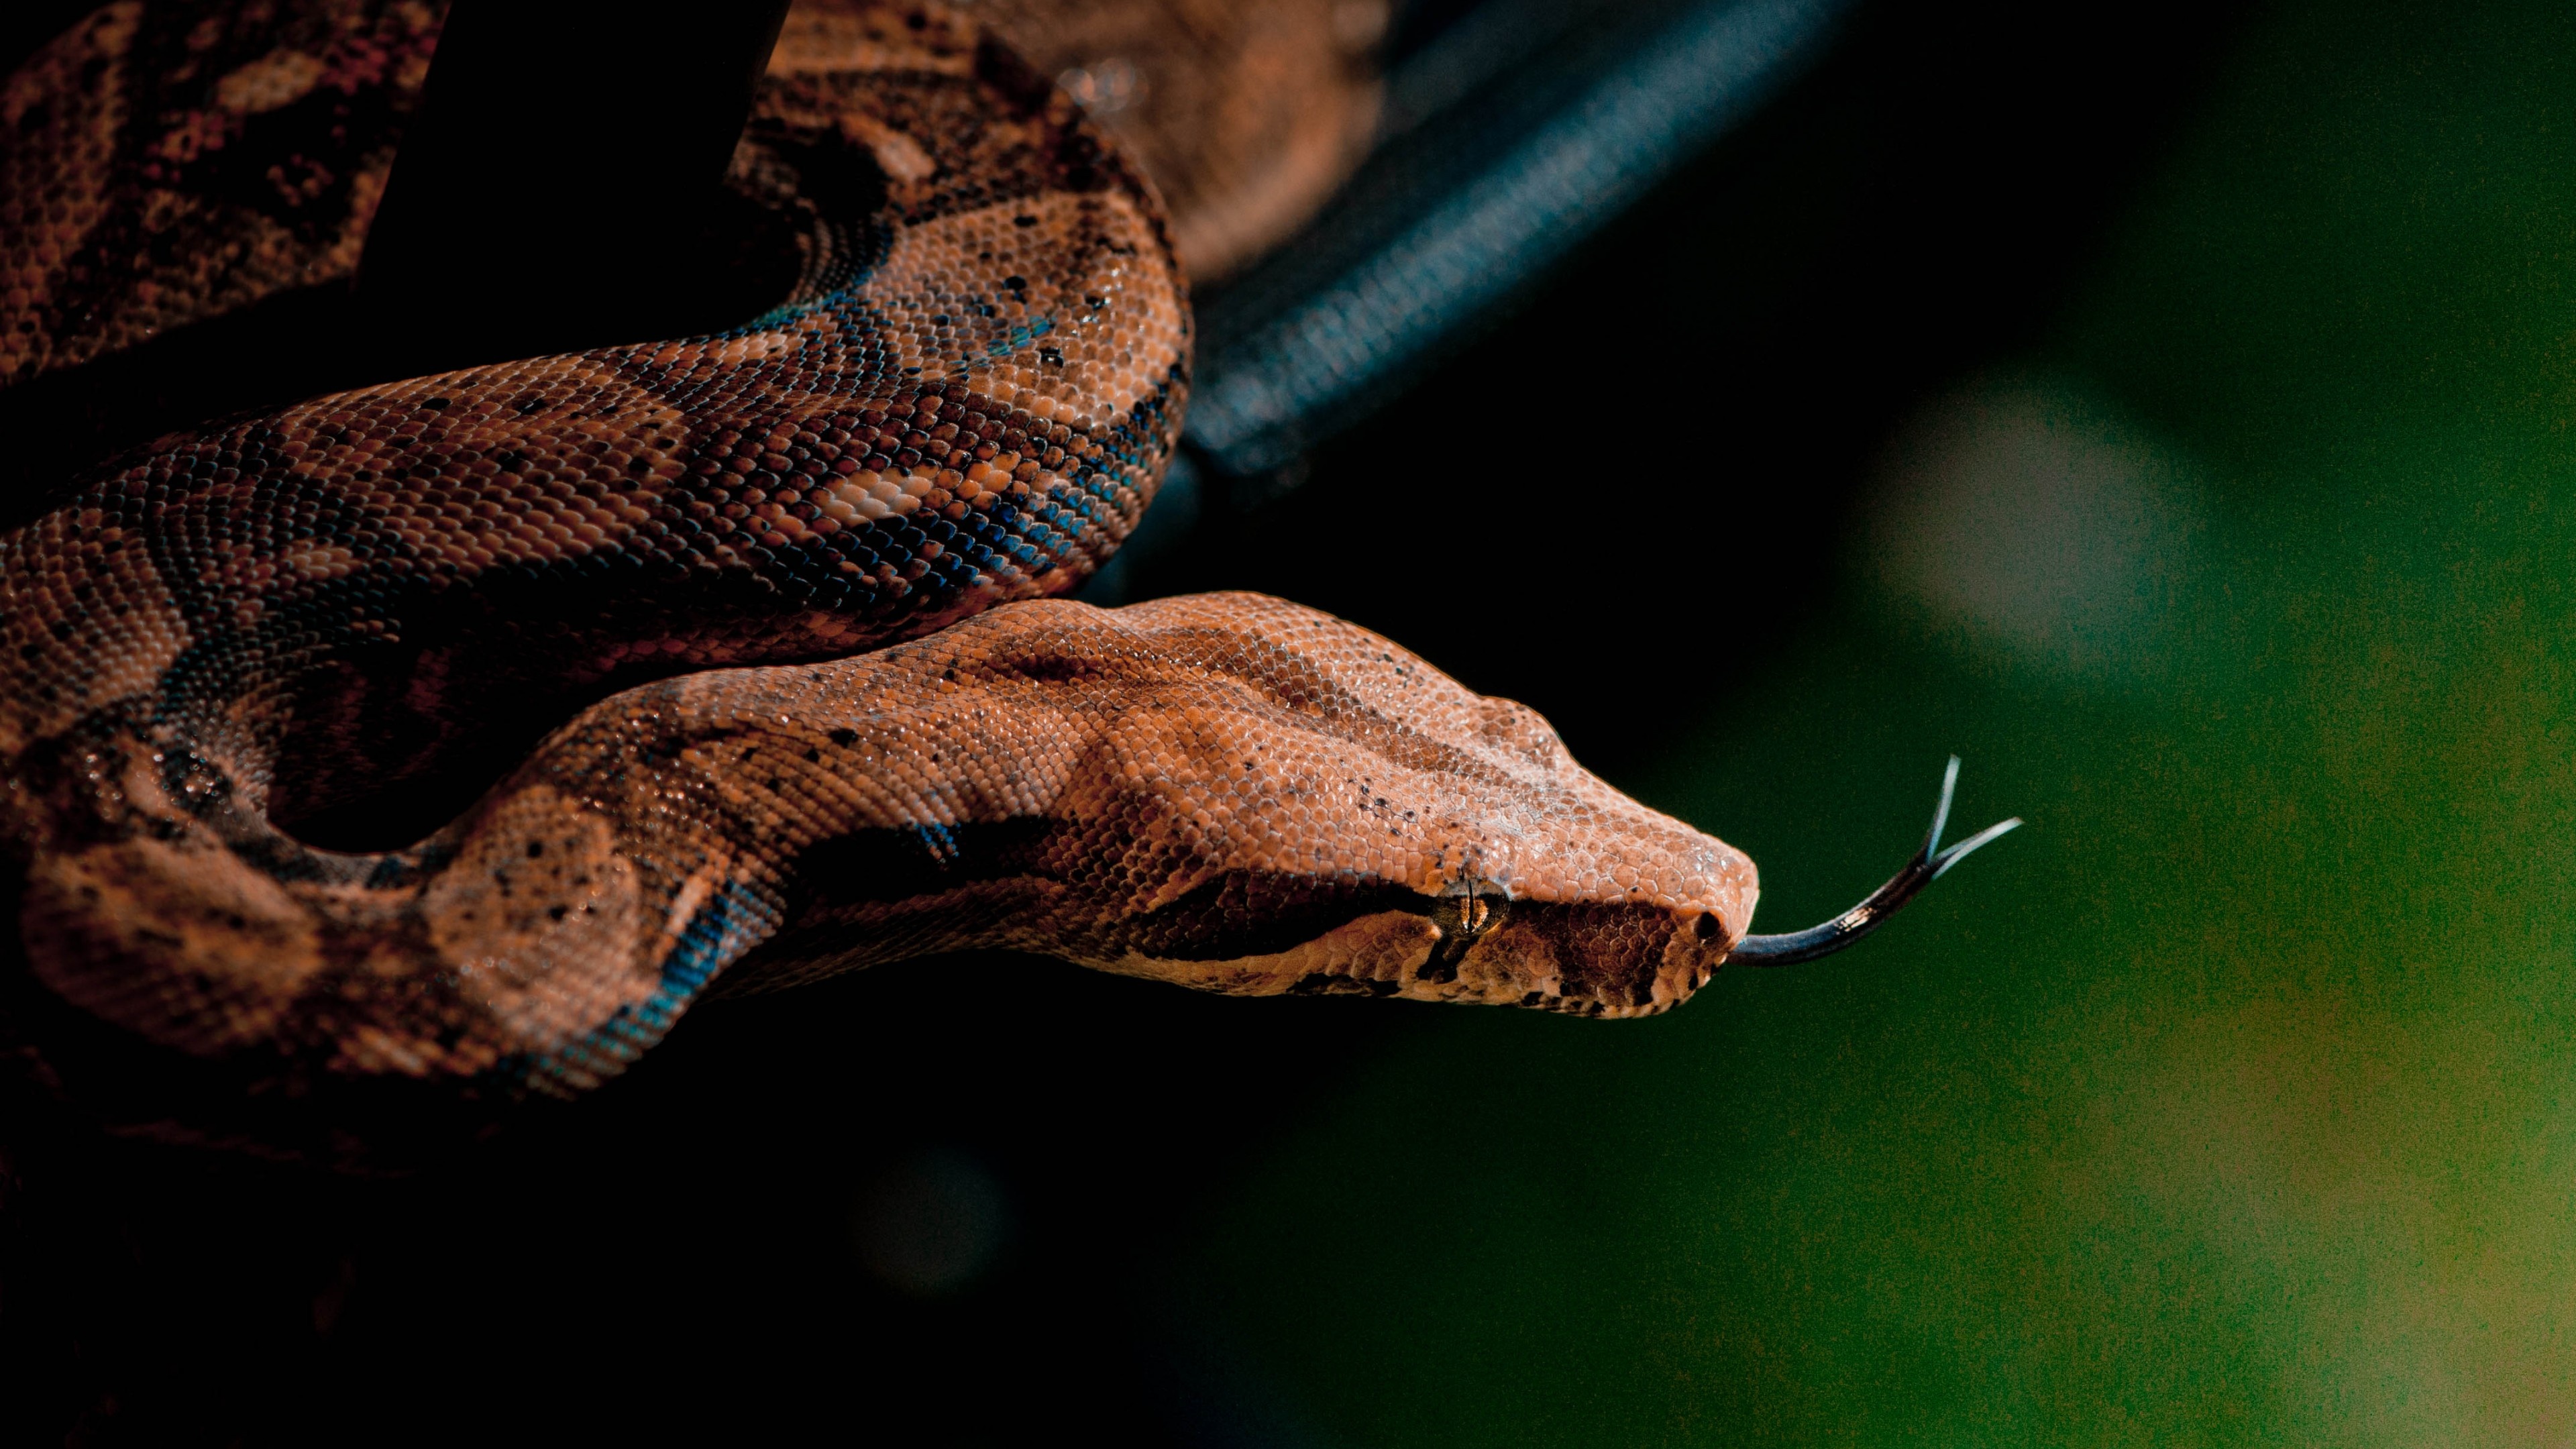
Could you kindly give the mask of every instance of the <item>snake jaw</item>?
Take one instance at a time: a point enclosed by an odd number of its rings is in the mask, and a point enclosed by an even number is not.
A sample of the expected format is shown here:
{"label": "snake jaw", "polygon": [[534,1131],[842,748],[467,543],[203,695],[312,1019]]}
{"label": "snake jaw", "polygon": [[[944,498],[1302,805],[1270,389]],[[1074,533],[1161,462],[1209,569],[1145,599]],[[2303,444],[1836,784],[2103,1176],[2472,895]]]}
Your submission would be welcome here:
{"label": "snake jaw", "polygon": [[1462,927],[1455,897],[1432,898],[1429,907],[1367,913],[1282,952],[1217,961],[1131,956],[1087,963],[1102,969],[1230,995],[1354,995],[1448,1004],[1511,1006],[1593,1018],[1621,1018],[1658,1014],[1680,1004],[1710,979],[1724,952],[1725,936],[1701,939],[1692,924],[1716,914],[1642,906],[1487,901],[1483,925]]}
{"label": "snake jaw", "polygon": [[[1454,980],[1422,994],[1430,999],[1513,1006],[1597,1018],[1620,1018],[1658,1014],[1682,1003],[1710,979],[1732,940],[1718,911],[1648,902],[1612,901],[1520,902],[1461,953]],[[1700,922],[1717,921],[1715,931],[1703,935]]]}

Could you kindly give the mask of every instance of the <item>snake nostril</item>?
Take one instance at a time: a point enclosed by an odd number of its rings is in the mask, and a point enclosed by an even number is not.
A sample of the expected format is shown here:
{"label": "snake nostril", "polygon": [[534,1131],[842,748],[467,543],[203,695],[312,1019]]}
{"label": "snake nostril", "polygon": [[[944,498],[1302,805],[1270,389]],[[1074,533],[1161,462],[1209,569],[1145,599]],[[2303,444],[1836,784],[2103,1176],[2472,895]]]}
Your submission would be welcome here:
{"label": "snake nostril", "polygon": [[1697,939],[1702,942],[1708,942],[1719,936],[1723,929],[1722,920],[1714,913],[1702,913],[1693,923],[1693,931]]}

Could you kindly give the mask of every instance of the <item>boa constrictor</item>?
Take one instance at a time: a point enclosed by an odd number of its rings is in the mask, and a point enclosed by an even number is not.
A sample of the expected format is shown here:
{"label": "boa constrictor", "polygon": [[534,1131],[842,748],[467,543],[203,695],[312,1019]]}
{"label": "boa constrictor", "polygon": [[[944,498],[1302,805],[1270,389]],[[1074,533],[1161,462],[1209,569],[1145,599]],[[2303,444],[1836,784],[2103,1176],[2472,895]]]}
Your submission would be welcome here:
{"label": "boa constrictor", "polygon": [[[24,969],[51,994],[126,1032],[290,1092],[337,1079],[412,1080],[453,1098],[576,1093],[619,1071],[713,986],[759,989],[924,953],[1002,946],[1222,993],[1346,992],[1632,1017],[1682,1002],[1744,941],[1758,892],[1753,864],[1731,846],[1623,797],[1575,764],[1531,710],[1474,694],[1368,631],[1268,597],[1212,594],[1104,610],[1063,599],[1135,526],[1173,449],[1190,373],[1191,313],[1156,194],[1062,94],[963,17],[916,5],[800,0],[775,51],[727,184],[795,236],[794,293],[732,331],[477,366],[337,393],[188,430],[97,465],[0,549],[0,836],[21,874]],[[0,113],[0,381],[20,385],[283,291],[346,283],[434,45],[441,10],[422,0],[119,0],[63,35],[10,78]],[[394,850],[323,850],[287,826],[446,761],[496,721],[571,718],[449,826]]]}

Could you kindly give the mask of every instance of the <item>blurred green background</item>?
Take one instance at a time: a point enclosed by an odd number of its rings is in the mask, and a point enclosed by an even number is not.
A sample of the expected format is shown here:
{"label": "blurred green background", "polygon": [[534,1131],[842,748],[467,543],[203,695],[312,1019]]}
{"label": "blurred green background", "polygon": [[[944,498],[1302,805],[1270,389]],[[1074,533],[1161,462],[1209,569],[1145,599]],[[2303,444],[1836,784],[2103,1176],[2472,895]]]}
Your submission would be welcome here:
{"label": "blurred green background", "polygon": [[[1960,824],[2018,812],[2030,820],[1850,955],[1786,972],[1730,971],[1674,1016],[1616,1025],[1461,1011],[1401,1037],[1340,1083],[1201,1222],[1174,1279],[1320,1442],[1362,1444],[2566,1444],[2576,1432],[2576,588],[2576,25],[2554,5],[2275,4],[2242,28],[2156,167],[2034,341],[1920,406],[1825,549],[1831,598],[1715,701],[1685,700],[1653,752],[1617,763],[1617,784],[1750,850],[1765,872],[1760,927],[1792,930],[1839,910],[1887,873],[1927,814],[1944,752],[1966,756]],[[1632,622],[1722,668],[1735,649],[1723,568],[1712,561],[1705,614]],[[1650,684],[1622,705],[1644,719],[1667,711]]]}

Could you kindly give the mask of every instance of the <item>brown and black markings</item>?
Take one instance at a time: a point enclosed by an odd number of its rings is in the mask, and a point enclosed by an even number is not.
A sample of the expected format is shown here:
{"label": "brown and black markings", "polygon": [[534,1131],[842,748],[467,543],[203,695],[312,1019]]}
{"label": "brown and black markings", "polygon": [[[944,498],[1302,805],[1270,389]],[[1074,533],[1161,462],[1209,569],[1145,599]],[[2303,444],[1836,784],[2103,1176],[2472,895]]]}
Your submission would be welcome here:
{"label": "brown and black markings", "polygon": [[[1602,785],[1526,707],[1474,695],[1375,634],[1272,598],[1217,594],[1101,611],[1061,600],[1131,529],[1159,481],[1186,402],[1191,321],[1154,193],[1058,96],[963,20],[927,6],[808,0],[791,14],[735,164],[735,192],[797,243],[792,295],[745,325],[700,335],[490,364],[341,391],[162,439],[83,478],[73,498],[0,535],[0,839],[14,867],[27,976],[45,999],[277,1098],[359,1083],[449,1102],[583,1091],[624,1068],[709,989],[754,990],[931,952],[998,946],[1233,995],[1342,991],[1631,1017],[1684,1001],[1744,942],[1759,888],[1741,853]],[[395,848],[380,791],[519,744],[587,702],[464,813]],[[0,133],[0,175],[79,192],[81,237],[159,203],[141,181],[104,184],[40,126]],[[84,84],[85,46],[113,51],[145,7],[121,4],[10,80],[12,107]],[[64,235],[44,224],[0,232],[0,271],[53,296]],[[46,314],[53,357],[105,312]],[[221,280],[256,301],[294,281],[244,272]],[[1966,844],[1901,878],[1908,895]]]}

